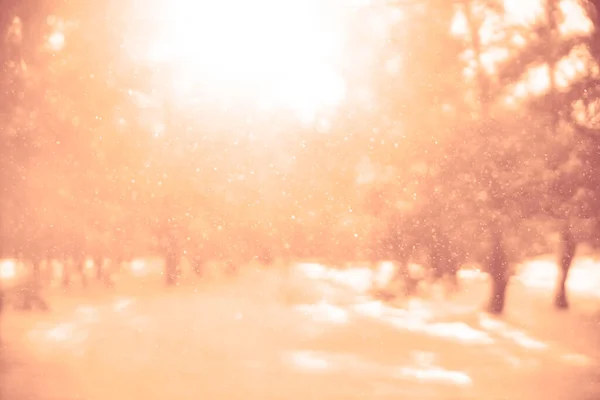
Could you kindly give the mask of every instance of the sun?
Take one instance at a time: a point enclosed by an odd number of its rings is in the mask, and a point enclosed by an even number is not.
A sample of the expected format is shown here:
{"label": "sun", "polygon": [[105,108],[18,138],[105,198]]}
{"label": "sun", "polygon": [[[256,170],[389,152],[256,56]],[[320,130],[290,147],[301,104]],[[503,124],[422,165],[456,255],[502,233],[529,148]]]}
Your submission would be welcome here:
{"label": "sun", "polygon": [[153,4],[152,29],[145,47],[147,59],[155,64],[168,63],[172,75],[177,78],[179,88],[187,89],[198,85],[206,92],[227,96],[251,98],[261,108],[289,108],[307,120],[323,109],[337,106],[345,97],[345,83],[340,72],[345,44],[344,13],[339,1],[333,0],[164,0]]}

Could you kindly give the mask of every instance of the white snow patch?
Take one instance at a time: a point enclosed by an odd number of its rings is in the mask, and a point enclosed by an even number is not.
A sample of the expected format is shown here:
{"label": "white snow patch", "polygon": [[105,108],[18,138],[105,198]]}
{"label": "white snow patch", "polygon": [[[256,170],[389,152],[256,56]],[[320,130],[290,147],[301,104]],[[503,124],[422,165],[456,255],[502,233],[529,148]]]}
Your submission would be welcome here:
{"label": "white snow patch", "polygon": [[469,375],[464,372],[447,370],[438,367],[428,368],[417,368],[403,367],[394,372],[394,376],[403,379],[409,378],[429,382],[443,383],[461,386],[466,386],[472,384],[472,380]]}
{"label": "white snow patch", "polygon": [[[567,287],[570,292],[597,298],[600,297],[600,266],[597,260],[592,257],[578,257],[574,261],[569,274],[569,278],[567,282]],[[519,269],[520,271],[517,280],[527,287],[542,289],[553,290],[556,285],[558,273],[557,263],[551,259],[536,259],[524,263]]]}
{"label": "white snow patch", "polygon": [[309,304],[299,305],[295,307],[297,311],[301,312],[307,316],[311,317],[314,321],[325,322],[330,322],[338,324],[346,324],[349,319],[349,312],[337,306],[335,306],[323,301],[316,304]]}
{"label": "white snow patch", "polygon": [[510,330],[503,334],[505,337],[510,339],[520,346],[524,348],[535,350],[542,350],[547,349],[548,345],[538,340],[532,338],[523,332],[515,330]]}
{"label": "white snow patch", "polygon": [[115,311],[119,312],[123,311],[129,307],[133,304],[134,300],[127,298],[123,298],[115,301],[113,308]]}
{"label": "white snow patch", "polygon": [[582,367],[594,365],[596,363],[589,357],[581,354],[573,353],[562,354],[561,359],[565,362],[575,366],[582,366]]}
{"label": "white snow patch", "polygon": [[74,324],[70,323],[62,323],[46,331],[46,337],[51,340],[59,342],[67,341],[73,337],[74,332],[76,328]]}
{"label": "white snow patch", "polygon": [[477,268],[469,268],[467,269],[460,269],[457,274],[460,280],[469,281],[484,281],[488,279],[489,275]]}
{"label": "white snow patch", "polygon": [[392,262],[385,262],[381,263],[375,271],[372,278],[372,285],[378,288],[383,288],[389,285],[395,275],[396,269]]}
{"label": "white snow patch", "polygon": [[521,347],[533,350],[543,350],[548,348],[547,344],[531,337],[524,332],[518,329],[512,328],[505,323],[494,319],[480,313],[480,326],[483,328],[498,334],[502,337],[510,340]]}
{"label": "white snow patch", "polygon": [[374,301],[366,303],[354,305],[354,309],[358,314],[383,321],[397,328],[426,334],[432,336],[477,344],[490,344],[494,342],[488,333],[474,328],[462,322],[438,323],[431,322],[435,315],[430,307],[427,307],[424,302],[415,301],[408,303],[408,309],[401,309],[388,306],[379,301]]}
{"label": "white snow patch", "polygon": [[377,317],[381,317],[385,314],[386,306],[380,301],[371,301],[362,303],[353,306],[354,310],[360,314],[367,316],[376,318]]}
{"label": "white snow patch", "polygon": [[330,368],[330,362],[326,360],[320,355],[318,353],[307,351],[298,351],[290,354],[289,361],[296,367],[303,369],[316,371],[322,371],[326,370]]}
{"label": "white snow patch", "polygon": [[519,268],[520,272],[516,278],[527,287],[536,288],[550,288],[555,287],[557,275],[557,267],[555,262],[553,261],[542,259],[532,260],[525,263]]}
{"label": "white snow patch", "polygon": [[80,315],[83,321],[89,323],[97,322],[99,319],[99,315],[98,310],[96,307],[90,306],[80,306],[76,308],[76,314]]}
{"label": "white snow patch", "polygon": [[422,330],[429,335],[449,339],[453,339],[458,341],[476,344],[491,344],[495,342],[487,333],[476,329],[462,322],[453,322],[449,323],[437,323],[425,325]]}
{"label": "white snow patch", "polygon": [[365,267],[363,268],[336,269],[328,268],[320,264],[314,263],[298,263],[294,268],[298,274],[313,280],[320,280],[339,285],[360,293],[366,292],[372,287],[373,275],[373,270]]}

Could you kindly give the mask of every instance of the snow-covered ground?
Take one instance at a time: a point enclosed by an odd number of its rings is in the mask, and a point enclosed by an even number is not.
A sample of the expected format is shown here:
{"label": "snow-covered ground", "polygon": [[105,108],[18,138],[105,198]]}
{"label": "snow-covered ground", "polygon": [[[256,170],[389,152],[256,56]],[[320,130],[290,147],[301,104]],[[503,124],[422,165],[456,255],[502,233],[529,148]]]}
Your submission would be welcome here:
{"label": "snow-covered ground", "polygon": [[[598,257],[588,256],[576,258],[571,269],[567,285],[569,291],[578,295],[583,295],[600,299],[600,261]],[[520,282],[529,287],[550,290],[555,288],[558,271],[555,262],[555,257],[541,257],[523,264],[517,277]]]}
{"label": "snow-covered ground", "polygon": [[213,274],[198,283],[171,290],[160,289],[158,279],[143,290],[126,290],[124,285],[111,291],[98,290],[92,295],[52,296],[54,311],[48,315],[7,313],[3,322],[4,366],[0,373],[0,388],[8,399],[192,399],[203,398],[242,399],[401,399],[600,399],[600,347],[597,338],[597,317],[579,311],[594,300],[580,285],[571,286],[574,312],[558,313],[551,309],[551,291],[529,287],[538,266],[524,267],[510,287],[507,315],[497,320],[480,312],[487,290],[484,276],[475,272],[463,273],[461,292],[448,301],[434,295],[388,305],[369,297],[372,284],[384,284],[389,273],[385,266],[375,275],[365,267],[334,271],[315,264],[303,264],[289,270],[248,269],[231,281]]}

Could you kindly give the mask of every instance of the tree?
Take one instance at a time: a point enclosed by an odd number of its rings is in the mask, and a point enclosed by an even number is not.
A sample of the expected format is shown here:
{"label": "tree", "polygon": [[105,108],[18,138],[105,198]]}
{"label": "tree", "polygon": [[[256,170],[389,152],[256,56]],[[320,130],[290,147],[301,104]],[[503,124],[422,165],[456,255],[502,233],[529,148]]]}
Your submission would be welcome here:
{"label": "tree", "polygon": [[587,103],[590,96],[589,90],[596,80],[593,63],[590,56],[593,51],[597,34],[589,24],[594,14],[592,8],[584,9],[577,3],[572,3],[570,8],[565,9],[558,1],[550,0],[543,5],[544,12],[530,29],[531,34],[525,46],[517,50],[500,71],[499,76],[503,83],[508,84],[521,80],[537,68],[537,75],[545,74],[547,80],[541,92],[526,99],[526,105],[529,110],[547,120],[548,141],[554,144],[553,157],[548,157],[547,168],[558,172],[549,177],[548,197],[536,199],[543,205],[537,217],[552,218],[560,221],[559,226],[560,241],[558,261],[559,273],[554,303],[557,308],[568,308],[565,285],[576,247],[576,240],[572,232],[572,225],[579,218],[596,218],[587,206],[582,208],[582,201],[594,201],[597,186],[590,179],[599,165],[588,156],[590,147],[583,144],[593,137],[574,118],[574,105]]}
{"label": "tree", "polygon": [[[437,190],[446,184],[438,179],[439,170],[450,151],[446,143],[457,134],[456,128],[470,107],[464,94],[467,89],[463,76],[464,64],[460,57],[465,45],[461,39],[452,36],[450,29],[456,6],[450,2],[429,2],[412,6],[398,6],[396,13],[388,11],[389,15],[401,15],[389,23],[387,44],[379,52],[378,63],[373,66],[372,76],[377,77],[371,83],[375,104],[368,106],[373,110],[371,115],[360,114],[360,118],[365,120],[364,130],[369,134],[356,135],[366,142],[361,146],[367,149],[368,161],[374,168],[373,176],[380,175],[377,179],[368,179],[359,185],[362,191],[374,193],[377,202],[367,205],[374,218],[390,222],[390,229],[384,228],[395,240],[371,240],[378,247],[387,247],[393,258],[406,260],[408,254],[399,255],[418,244],[430,250],[433,269],[440,273],[453,270],[453,244],[449,242],[449,221],[454,215],[450,205]],[[399,234],[390,233],[399,229]],[[374,255],[381,252],[373,249]]]}

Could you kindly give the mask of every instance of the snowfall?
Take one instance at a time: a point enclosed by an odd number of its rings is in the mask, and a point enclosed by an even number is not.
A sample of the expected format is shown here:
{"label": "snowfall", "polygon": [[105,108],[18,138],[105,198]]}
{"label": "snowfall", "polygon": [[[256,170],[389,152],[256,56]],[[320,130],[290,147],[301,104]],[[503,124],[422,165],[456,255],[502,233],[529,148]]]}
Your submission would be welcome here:
{"label": "snowfall", "polygon": [[0,371],[0,398],[12,400],[203,399],[321,399],[325,400],[378,399],[600,399],[600,313],[600,265],[593,258],[583,257],[577,260],[569,283],[571,311],[554,311],[551,300],[556,270],[551,258],[541,258],[524,263],[510,283],[506,314],[496,318],[482,312],[488,285],[486,276],[475,269],[461,271],[460,292],[445,300],[436,286],[423,289],[419,297],[384,303],[371,295],[376,287],[386,285],[391,273],[384,263],[377,271],[358,267],[333,270],[316,263],[300,263],[285,267],[248,266],[233,278],[220,275],[215,268],[200,278],[184,274],[180,287],[163,288],[158,263],[138,259],[110,290],[94,283],[86,290],[75,285],[66,293],[51,288],[46,291],[53,311],[21,313],[10,309],[2,316]]}

